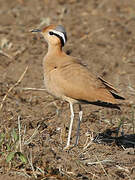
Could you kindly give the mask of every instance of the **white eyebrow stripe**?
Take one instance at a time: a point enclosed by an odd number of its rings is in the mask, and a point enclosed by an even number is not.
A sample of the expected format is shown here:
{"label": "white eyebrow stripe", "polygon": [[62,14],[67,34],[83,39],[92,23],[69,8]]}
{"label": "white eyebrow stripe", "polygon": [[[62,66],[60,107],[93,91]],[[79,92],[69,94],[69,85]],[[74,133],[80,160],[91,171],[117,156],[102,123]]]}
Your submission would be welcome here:
{"label": "white eyebrow stripe", "polygon": [[52,32],[57,34],[62,37],[62,38],[64,42],[65,45],[66,42],[65,35],[61,32],[60,31],[52,30],[51,29]]}

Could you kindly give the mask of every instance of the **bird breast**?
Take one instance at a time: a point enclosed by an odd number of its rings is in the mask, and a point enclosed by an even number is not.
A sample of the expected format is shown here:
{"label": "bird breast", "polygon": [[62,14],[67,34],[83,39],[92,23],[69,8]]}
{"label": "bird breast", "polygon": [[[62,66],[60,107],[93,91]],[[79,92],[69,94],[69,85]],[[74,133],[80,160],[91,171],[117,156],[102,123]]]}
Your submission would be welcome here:
{"label": "bird breast", "polygon": [[62,94],[63,96],[61,88],[58,86],[57,85],[57,75],[59,71],[59,64],[58,66],[57,61],[55,61],[45,58],[43,62],[44,78],[44,83],[46,88],[49,93],[59,98],[62,98]]}

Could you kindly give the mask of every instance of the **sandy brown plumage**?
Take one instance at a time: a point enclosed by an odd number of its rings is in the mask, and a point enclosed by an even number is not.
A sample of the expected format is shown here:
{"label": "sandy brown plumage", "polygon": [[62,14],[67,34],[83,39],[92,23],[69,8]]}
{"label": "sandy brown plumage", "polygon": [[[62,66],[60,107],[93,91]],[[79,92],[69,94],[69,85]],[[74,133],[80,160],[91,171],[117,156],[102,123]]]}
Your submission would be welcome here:
{"label": "sandy brown plumage", "polygon": [[63,99],[65,99],[65,97],[69,97],[76,100],[91,102],[95,102],[99,101],[108,103],[113,104],[119,104],[116,99],[111,93],[115,94],[116,90],[114,87],[102,79],[102,78],[94,76],[87,68],[87,67],[82,64],[74,58],[65,54],[66,53],[62,53],[62,54],[55,58],[55,62],[52,57],[52,59],[45,57],[44,62],[45,79],[46,87],[50,93],[54,95]]}
{"label": "sandy brown plumage", "polygon": [[[44,37],[48,43],[48,51],[43,61],[44,77],[45,85],[48,92],[57,97],[67,101],[70,105],[71,115],[71,120],[68,139],[67,146],[68,147],[70,143],[70,138],[72,127],[74,115],[73,108],[73,103],[88,103],[97,105],[102,106],[115,108],[119,109],[119,101],[116,99],[125,99],[118,95],[118,91],[109,83],[100,77],[97,77],[91,73],[89,69],[78,60],[75,58],[66,54],[62,51],[62,47],[66,41],[66,34],[65,29],[61,26],[50,25],[50,26],[44,28],[41,32]],[[80,107],[80,112],[79,116],[81,122],[82,116],[82,112]],[[40,30],[34,30],[31,32],[36,32]],[[79,126],[78,129],[79,132]],[[78,142],[78,140],[75,141]]]}

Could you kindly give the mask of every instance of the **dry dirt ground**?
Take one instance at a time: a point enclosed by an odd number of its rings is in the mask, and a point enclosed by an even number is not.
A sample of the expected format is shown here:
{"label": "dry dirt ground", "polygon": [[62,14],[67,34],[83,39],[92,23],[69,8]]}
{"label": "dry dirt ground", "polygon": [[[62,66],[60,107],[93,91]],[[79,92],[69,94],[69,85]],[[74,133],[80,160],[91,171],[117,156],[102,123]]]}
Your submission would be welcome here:
{"label": "dry dirt ground", "polygon": [[[135,137],[135,43],[135,0],[117,0],[49,0],[0,0],[0,175],[0,179],[27,179],[31,178],[44,179],[74,179],[76,180],[99,179],[103,180],[108,179],[135,179],[135,155],[134,151]],[[56,24],[63,24],[66,29],[68,37],[68,41],[64,49],[68,54],[78,57],[86,64],[93,73],[96,73],[114,85],[126,99],[121,108],[121,112],[116,110],[103,108],[90,105],[83,105],[83,123],[81,124],[80,139],[78,147],[75,147],[69,151],[63,151],[66,142],[70,118],[69,108],[68,104],[55,99],[44,91],[29,89],[27,88],[44,89],[43,80],[42,60],[47,51],[47,45],[41,36],[29,33],[31,29],[43,27],[51,23]],[[75,109],[76,114],[72,134],[72,145],[75,141],[78,113],[78,105]]]}

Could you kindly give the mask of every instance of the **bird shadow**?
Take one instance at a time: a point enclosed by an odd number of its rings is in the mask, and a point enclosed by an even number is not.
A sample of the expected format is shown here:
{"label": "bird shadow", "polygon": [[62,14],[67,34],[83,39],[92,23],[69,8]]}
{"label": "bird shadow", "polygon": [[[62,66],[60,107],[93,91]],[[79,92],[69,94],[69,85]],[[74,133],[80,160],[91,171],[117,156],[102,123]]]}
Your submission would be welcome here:
{"label": "bird shadow", "polygon": [[112,143],[125,148],[135,148],[135,134],[125,134],[122,132],[120,136],[118,136],[119,132],[119,128],[117,128],[112,130],[110,129],[106,129],[104,132],[100,133],[94,137],[94,138],[93,142],[96,143],[101,143],[109,145],[113,144]]}

